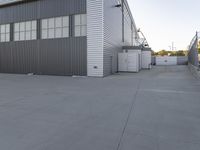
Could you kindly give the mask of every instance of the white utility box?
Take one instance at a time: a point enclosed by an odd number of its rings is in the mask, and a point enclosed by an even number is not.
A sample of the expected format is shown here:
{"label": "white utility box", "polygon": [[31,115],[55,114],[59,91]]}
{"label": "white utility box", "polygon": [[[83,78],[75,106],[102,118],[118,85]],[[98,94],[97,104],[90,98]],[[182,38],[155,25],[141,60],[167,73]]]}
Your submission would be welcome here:
{"label": "white utility box", "polygon": [[151,69],[151,64],[152,60],[150,59],[152,59],[151,55],[151,51],[142,51],[142,69]]}
{"label": "white utility box", "polygon": [[139,54],[136,52],[132,53],[119,53],[118,56],[118,71],[123,72],[139,72],[140,68],[139,70]]}
{"label": "white utility box", "polygon": [[136,50],[136,49],[132,50],[128,50],[128,53],[137,53],[139,57],[138,60],[139,58],[139,70],[143,69],[142,68],[142,53],[141,49]]}

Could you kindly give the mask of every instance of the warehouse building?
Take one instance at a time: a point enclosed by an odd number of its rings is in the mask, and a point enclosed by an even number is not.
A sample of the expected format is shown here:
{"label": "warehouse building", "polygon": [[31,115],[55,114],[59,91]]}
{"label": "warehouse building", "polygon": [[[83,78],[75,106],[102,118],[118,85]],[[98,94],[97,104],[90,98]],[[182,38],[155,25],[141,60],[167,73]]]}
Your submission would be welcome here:
{"label": "warehouse building", "polygon": [[0,73],[15,73],[24,74],[31,73],[45,75],[70,75],[102,77],[117,72],[118,64],[118,53],[123,51],[122,46],[137,46],[139,37],[136,28],[135,23],[126,0],[0,0]]}

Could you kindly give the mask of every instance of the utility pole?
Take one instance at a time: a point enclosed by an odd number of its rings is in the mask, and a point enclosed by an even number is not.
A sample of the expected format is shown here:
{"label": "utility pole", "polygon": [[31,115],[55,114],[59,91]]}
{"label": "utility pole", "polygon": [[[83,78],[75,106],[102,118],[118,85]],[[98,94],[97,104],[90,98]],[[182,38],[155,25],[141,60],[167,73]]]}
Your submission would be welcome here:
{"label": "utility pole", "polygon": [[174,42],[172,42],[172,51],[174,51]]}
{"label": "utility pole", "polygon": [[173,45],[175,45],[173,41],[171,46],[169,46],[169,47],[171,51],[177,50],[175,46]]}

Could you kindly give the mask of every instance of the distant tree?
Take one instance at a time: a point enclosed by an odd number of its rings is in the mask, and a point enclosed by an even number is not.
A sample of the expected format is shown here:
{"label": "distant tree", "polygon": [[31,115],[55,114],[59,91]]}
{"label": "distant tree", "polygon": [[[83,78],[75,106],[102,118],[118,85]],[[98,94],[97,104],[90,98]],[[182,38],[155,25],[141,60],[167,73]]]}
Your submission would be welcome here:
{"label": "distant tree", "polygon": [[164,50],[162,50],[158,52],[159,57],[160,56],[164,56],[168,55],[168,51]]}
{"label": "distant tree", "polygon": [[188,51],[186,50],[182,52],[185,54],[183,55],[188,56]]}
{"label": "distant tree", "polygon": [[180,50],[182,51],[177,51],[176,54],[177,52],[177,56],[185,56],[184,51]]}
{"label": "distant tree", "polygon": [[177,52],[175,51],[169,51],[169,56],[177,56]]}
{"label": "distant tree", "polygon": [[173,56],[187,56],[188,55],[188,51],[181,50],[177,51],[170,51],[162,50],[158,52],[154,52],[154,54],[152,55],[157,56],[168,56],[166,55]]}
{"label": "distant tree", "polygon": [[153,56],[156,56],[157,54],[154,50],[152,53]]}

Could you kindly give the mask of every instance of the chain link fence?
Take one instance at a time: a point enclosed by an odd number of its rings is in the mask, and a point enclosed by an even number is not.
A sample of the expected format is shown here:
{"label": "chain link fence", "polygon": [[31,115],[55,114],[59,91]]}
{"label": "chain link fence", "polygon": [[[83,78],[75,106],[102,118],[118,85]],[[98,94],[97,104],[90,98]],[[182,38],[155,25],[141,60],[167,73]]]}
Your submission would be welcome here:
{"label": "chain link fence", "polygon": [[194,66],[197,67],[199,67],[199,63],[198,52],[198,43],[200,36],[199,37],[200,33],[199,34],[198,31],[192,40],[189,47],[188,58],[188,62]]}

